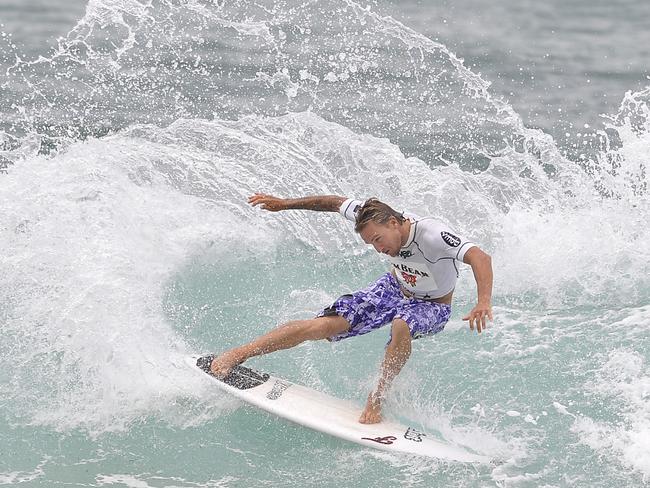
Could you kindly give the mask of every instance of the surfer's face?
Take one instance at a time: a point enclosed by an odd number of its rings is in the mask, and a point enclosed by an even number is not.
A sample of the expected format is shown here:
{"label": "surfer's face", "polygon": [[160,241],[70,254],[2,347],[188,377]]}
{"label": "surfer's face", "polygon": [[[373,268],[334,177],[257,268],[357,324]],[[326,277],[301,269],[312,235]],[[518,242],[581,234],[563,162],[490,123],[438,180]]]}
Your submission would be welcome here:
{"label": "surfer's face", "polygon": [[371,221],[367,223],[359,233],[365,243],[373,246],[378,253],[386,254],[391,256],[395,256],[399,253],[402,238],[401,233],[401,225],[393,216],[386,224],[379,224]]}

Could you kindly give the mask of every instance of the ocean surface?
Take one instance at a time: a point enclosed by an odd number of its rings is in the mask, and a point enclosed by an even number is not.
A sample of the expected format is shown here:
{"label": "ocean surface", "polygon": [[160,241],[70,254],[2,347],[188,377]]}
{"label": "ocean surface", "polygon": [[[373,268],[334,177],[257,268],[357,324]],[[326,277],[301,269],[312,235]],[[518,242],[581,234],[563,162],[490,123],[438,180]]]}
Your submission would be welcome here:
{"label": "ocean surface", "polygon": [[[650,6],[647,0],[544,2],[288,0],[0,0],[0,485],[27,487],[545,487],[641,487],[650,485]],[[365,286],[388,268],[339,215],[303,212],[268,213],[249,206],[246,198],[256,190],[287,197],[326,193],[362,198],[376,196],[400,209],[441,218],[493,255],[495,322],[479,337],[460,319],[476,302],[472,269],[461,269],[452,318],[442,334],[414,342],[413,355],[391,389],[384,415],[416,425],[433,436],[495,459],[491,465],[479,466],[384,454],[295,426],[226,397],[183,363],[185,355],[220,351],[249,340],[286,320],[310,317],[341,294]],[[320,341],[249,361],[249,365],[362,404],[374,383],[388,333],[387,329],[336,344]]]}

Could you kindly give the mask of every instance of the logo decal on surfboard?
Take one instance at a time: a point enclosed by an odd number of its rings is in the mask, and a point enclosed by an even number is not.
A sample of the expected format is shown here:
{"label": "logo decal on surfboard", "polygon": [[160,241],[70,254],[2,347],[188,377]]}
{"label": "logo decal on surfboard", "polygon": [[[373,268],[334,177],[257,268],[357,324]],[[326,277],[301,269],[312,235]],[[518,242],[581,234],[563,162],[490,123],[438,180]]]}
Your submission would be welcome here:
{"label": "logo decal on surfboard", "polygon": [[393,441],[397,440],[397,438],[393,436],[386,436],[384,437],[380,437],[372,438],[364,437],[360,438],[363,440],[367,440],[375,442],[381,444],[388,445],[393,444]]}
{"label": "logo decal on surfboard", "polygon": [[280,398],[285,390],[291,386],[291,385],[281,380],[276,379],[276,380],[272,388],[266,395],[267,398],[271,400],[276,400]]}
{"label": "logo decal on surfboard", "polygon": [[422,437],[426,437],[426,434],[420,432],[410,427],[409,426],[404,434],[404,438],[415,442],[422,442]]}

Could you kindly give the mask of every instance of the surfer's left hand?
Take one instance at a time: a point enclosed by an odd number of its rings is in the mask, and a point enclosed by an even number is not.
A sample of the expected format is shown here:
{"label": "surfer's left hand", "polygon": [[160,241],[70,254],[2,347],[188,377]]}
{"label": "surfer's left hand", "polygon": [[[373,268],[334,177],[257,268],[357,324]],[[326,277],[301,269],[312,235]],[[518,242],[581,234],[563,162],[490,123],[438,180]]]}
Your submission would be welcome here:
{"label": "surfer's left hand", "polygon": [[491,305],[488,303],[478,303],[462,320],[469,321],[469,325],[472,332],[476,326],[478,334],[482,332],[482,330],[486,329],[486,319],[493,320],[492,309]]}

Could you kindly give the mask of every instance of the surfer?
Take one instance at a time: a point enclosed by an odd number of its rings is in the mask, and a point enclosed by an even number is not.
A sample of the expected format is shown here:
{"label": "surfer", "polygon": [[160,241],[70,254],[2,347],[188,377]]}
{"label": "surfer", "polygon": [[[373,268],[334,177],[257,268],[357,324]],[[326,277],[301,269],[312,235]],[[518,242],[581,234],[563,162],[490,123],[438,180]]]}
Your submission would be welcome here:
{"label": "surfer", "polygon": [[481,333],[486,327],[486,319],[492,320],[491,298],[493,276],[490,256],[473,243],[455,233],[445,224],[433,218],[397,212],[385,203],[373,198],[363,201],[333,195],[286,199],[258,193],[248,199],[250,204],[272,212],[287,210],[305,210],[339,212],[355,224],[355,230],[366,244],[373,246],[376,251],[389,257],[391,270],[366,288],[342,296],[312,319],[291,321],[276,328],[247,344],[229,350],[212,360],[211,371],[218,377],[225,377],[232,368],[252,357],[296,346],[304,341],[324,339],[336,341],[370,332],[391,323],[391,338],[386,347],[377,387],[370,393],[359,421],[368,424],[381,422],[381,403],[390,385],[410,356],[412,340],[438,333],[443,329],[451,314],[451,302],[458,274],[457,261],[471,265],[477,285],[478,302],[463,319],[469,322],[470,329]]}

